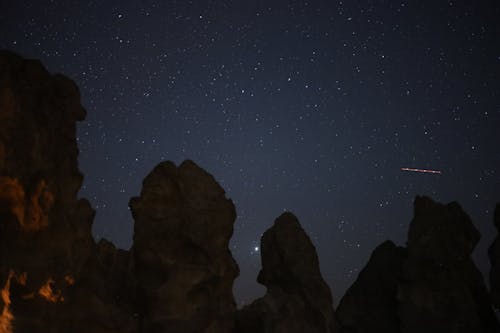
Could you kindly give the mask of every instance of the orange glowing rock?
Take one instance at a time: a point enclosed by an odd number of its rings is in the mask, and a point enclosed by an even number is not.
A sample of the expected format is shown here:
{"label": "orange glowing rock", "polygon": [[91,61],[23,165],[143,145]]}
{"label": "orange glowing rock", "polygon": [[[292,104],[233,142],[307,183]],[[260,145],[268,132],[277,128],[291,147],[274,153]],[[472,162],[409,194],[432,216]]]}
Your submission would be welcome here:
{"label": "orange glowing rock", "polygon": [[54,196],[48,189],[45,181],[41,180],[37,185],[36,189],[32,195],[30,199],[30,205],[29,203],[27,218],[21,223],[24,230],[29,231],[37,231],[47,227],[49,223],[48,214],[54,202]]}
{"label": "orange glowing rock", "polygon": [[13,333],[13,324],[14,317],[10,309],[11,300],[10,299],[10,288],[11,280],[14,275],[14,271],[10,270],[7,280],[3,289],[1,289],[1,297],[4,304],[3,310],[0,315],[0,333]]}
{"label": "orange glowing rock", "polygon": [[27,274],[28,273],[25,272],[21,273],[22,274],[16,276],[16,278],[17,282],[23,286],[26,286],[27,278]]}
{"label": "orange glowing rock", "polygon": [[10,209],[10,211],[17,219],[21,224],[24,222],[25,214],[25,193],[23,188],[18,179],[9,177],[0,177],[0,202],[5,202]]}
{"label": "orange glowing rock", "polygon": [[74,277],[70,275],[66,275],[64,278],[67,284],[71,286],[72,285],[76,282],[75,281]]}
{"label": "orange glowing rock", "polygon": [[48,226],[49,222],[49,213],[54,203],[54,196],[49,190],[45,180],[41,180],[27,202],[26,198],[26,194],[22,185],[18,179],[9,177],[0,177],[0,202],[5,202],[10,209],[10,211],[17,219],[20,225],[24,231],[38,231]]}
{"label": "orange glowing rock", "polygon": [[63,302],[64,300],[61,290],[54,291],[53,287],[55,282],[52,278],[49,278],[43,286],[39,288],[38,294],[48,301],[54,303]]}

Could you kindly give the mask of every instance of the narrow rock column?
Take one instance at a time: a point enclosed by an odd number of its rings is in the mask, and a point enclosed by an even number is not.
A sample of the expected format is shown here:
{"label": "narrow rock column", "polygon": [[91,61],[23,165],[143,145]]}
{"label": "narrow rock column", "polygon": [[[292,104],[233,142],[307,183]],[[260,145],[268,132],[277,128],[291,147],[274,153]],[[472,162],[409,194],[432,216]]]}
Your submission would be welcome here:
{"label": "narrow rock column", "polygon": [[261,298],[255,301],[238,312],[236,333],[258,332],[267,333],[295,333],[304,332],[317,333],[336,332],[336,327],[331,293],[328,286],[321,276],[318,259],[314,245],[300,225],[298,220],[292,213],[284,213],[274,221],[274,225],[263,234],[260,247],[262,262],[262,268],[258,276],[258,282],[267,287],[267,293]]}
{"label": "narrow rock column", "polygon": [[232,292],[233,281],[238,274],[238,267],[231,254],[228,247],[236,215],[233,202],[225,197],[225,193],[213,177],[191,161],[185,161],[178,168],[171,162],[160,163],[144,180],[141,196],[131,199],[130,206],[135,220],[133,254],[138,288],[137,292],[140,327],[140,332],[228,332],[232,331],[236,307]]}

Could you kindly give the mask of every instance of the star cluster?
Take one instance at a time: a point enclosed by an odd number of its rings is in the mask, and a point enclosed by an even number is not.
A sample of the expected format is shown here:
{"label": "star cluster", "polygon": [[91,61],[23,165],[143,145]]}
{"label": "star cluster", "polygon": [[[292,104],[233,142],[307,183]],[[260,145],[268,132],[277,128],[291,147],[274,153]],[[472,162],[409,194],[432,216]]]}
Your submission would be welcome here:
{"label": "star cluster", "polygon": [[[493,236],[492,210],[496,201],[500,201],[500,134],[500,42],[499,5],[492,1],[326,1],[320,2],[282,1],[48,1],[0,3],[0,47],[40,60],[52,72],[61,72],[75,80],[81,89],[82,103],[89,113],[85,121],[78,125],[80,168],[86,177],[80,196],[89,198],[97,212],[93,230],[96,238],[106,237],[125,249],[131,246],[133,221],[127,208],[129,198],[139,193],[142,179],[159,161],[192,159],[216,177],[236,206],[238,215],[230,248],[242,271],[234,286],[238,303],[246,303],[264,292],[255,280],[260,265],[259,238],[281,212],[288,209],[296,214],[318,250],[322,272],[337,301],[359,273],[374,247],[388,238],[400,243],[405,239],[415,195],[424,194],[442,202],[458,200],[484,235],[476,259],[483,272],[488,269],[485,251]],[[400,171],[404,167],[441,170],[442,174],[417,174]]]}

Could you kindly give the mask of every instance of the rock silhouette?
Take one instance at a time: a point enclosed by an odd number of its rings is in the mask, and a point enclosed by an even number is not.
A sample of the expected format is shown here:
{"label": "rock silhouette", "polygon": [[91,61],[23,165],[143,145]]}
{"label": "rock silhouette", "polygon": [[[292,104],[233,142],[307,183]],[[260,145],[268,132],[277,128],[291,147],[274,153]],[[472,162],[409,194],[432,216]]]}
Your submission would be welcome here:
{"label": "rock silhouette", "polygon": [[228,332],[232,331],[236,308],[232,292],[233,281],[238,274],[238,268],[228,248],[236,215],[233,203],[225,197],[225,193],[213,177],[191,161],[185,161],[178,168],[171,162],[160,163],[145,179],[140,197],[131,199],[130,206],[135,220],[133,253],[139,297],[140,332]]}
{"label": "rock silhouette", "polygon": [[[491,264],[490,279],[491,291],[491,295],[493,303],[496,308],[500,310],[500,236],[497,235],[493,243],[488,250],[488,253]],[[494,213],[494,224],[498,231],[500,231],[500,202],[496,206]]]}
{"label": "rock silhouette", "polygon": [[378,247],[356,281],[343,298],[337,310],[338,319],[345,332],[498,332],[500,328],[492,310],[487,290],[482,276],[474,264],[470,256],[480,237],[470,219],[457,203],[453,202],[447,205],[437,203],[426,197],[417,197],[414,204],[414,218],[409,227],[407,249],[397,248],[392,244],[385,243]]}
{"label": "rock silhouette", "polygon": [[[257,280],[267,287],[267,294],[241,310],[236,309],[231,287],[239,269],[228,248],[236,215],[234,205],[214,178],[190,160],[177,166],[170,162],[159,163],[145,179],[140,196],[130,199],[130,208],[135,221],[132,250],[122,250],[103,239],[96,243],[91,234],[94,211],[88,201],[77,197],[83,178],[77,164],[76,122],[85,119],[77,85],[62,75],[48,73],[38,61],[26,59],[7,51],[0,51],[0,333],[71,333],[256,332],[358,332],[402,332],[500,332],[490,299],[500,308],[500,242],[498,236],[489,251],[491,263],[491,295],[487,290],[482,277],[470,257],[480,237],[469,218],[455,202],[444,206],[425,197],[415,199],[415,216],[410,225],[406,249],[387,241],[376,248],[367,264],[341,301],[335,314],[330,290],[322,277],[315,248],[293,213],[283,213],[261,239],[262,269]],[[495,224],[500,230],[500,204],[495,211]]]}
{"label": "rock silhouette", "polygon": [[237,326],[235,331],[239,333],[244,332],[335,332],[335,323],[332,298],[329,288],[321,276],[318,259],[314,246],[294,215],[290,213],[284,213],[274,221],[274,225],[263,234],[260,247],[262,262],[262,269],[258,276],[258,282],[268,287],[266,295],[240,310],[237,316]]}
{"label": "rock silhouette", "polygon": [[406,249],[396,246],[392,241],[385,241],[374,250],[367,264],[360,272],[357,279],[353,284],[346,292],[340,302],[336,312],[337,317],[342,325],[342,331],[347,333],[354,332],[392,333],[400,332],[400,321],[398,317],[398,308],[397,295],[398,283],[401,273],[401,268],[403,261],[406,256]]}

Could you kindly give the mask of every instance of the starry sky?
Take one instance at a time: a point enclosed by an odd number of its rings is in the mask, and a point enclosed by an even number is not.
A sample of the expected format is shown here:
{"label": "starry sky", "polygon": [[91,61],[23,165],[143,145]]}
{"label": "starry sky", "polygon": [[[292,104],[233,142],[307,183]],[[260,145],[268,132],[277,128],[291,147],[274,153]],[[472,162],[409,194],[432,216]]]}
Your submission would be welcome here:
{"label": "starry sky", "polygon": [[[415,195],[424,194],[442,202],[459,201],[484,236],[474,256],[483,273],[489,270],[485,252],[496,232],[492,225],[493,207],[500,199],[500,22],[499,1],[286,1],[55,1],[34,1],[0,1],[0,46],[27,57],[40,59],[51,72],[65,73],[79,85],[88,117],[78,125],[79,165],[86,178],[80,195],[89,199],[97,212],[93,230],[96,239],[106,237],[122,248],[131,247],[133,222],[128,207],[129,198],[139,194],[142,180],[161,160],[183,161],[190,158],[216,177],[236,206],[238,215],[230,248],[242,271],[233,288],[239,306],[266,292],[255,280],[260,266],[259,239],[283,210],[294,211],[317,248],[323,276],[331,287],[336,304],[366,262],[375,246],[388,238],[404,246]],[[427,174],[401,171],[402,166],[440,170],[442,174]]]}

